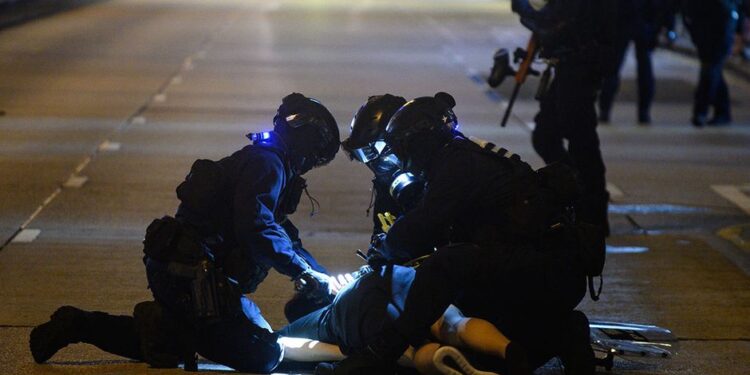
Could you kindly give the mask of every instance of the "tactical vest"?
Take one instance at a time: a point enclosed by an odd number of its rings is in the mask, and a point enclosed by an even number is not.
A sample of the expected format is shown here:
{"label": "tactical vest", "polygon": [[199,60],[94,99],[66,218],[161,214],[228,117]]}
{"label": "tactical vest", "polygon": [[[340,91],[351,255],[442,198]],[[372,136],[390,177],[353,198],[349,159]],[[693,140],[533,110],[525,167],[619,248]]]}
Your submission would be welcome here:
{"label": "tactical vest", "polygon": [[511,233],[516,233],[531,241],[541,250],[549,250],[563,246],[571,247],[583,272],[587,277],[590,296],[594,301],[598,300],[602,289],[602,278],[597,291],[594,286],[593,278],[597,276],[601,278],[606,256],[606,248],[604,234],[598,227],[585,223],[576,223],[573,204],[579,197],[583,189],[579,182],[573,169],[561,163],[553,163],[535,171],[517,155],[490,142],[472,137],[468,137],[479,151],[507,160],[513,171],[515,198],[507,213],[509,218],[508,229]]}

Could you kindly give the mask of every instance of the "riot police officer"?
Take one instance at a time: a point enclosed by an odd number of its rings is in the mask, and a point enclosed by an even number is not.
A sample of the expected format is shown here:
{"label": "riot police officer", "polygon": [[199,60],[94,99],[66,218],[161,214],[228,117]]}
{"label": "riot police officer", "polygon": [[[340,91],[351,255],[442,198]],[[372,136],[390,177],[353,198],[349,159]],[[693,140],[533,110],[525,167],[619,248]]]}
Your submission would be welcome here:
{"label": "riot police officer", "polygon": [[62,347],[74,342],[88,342],[113,353],[145,361],[156,367],[173,367],[183,360],[188,368],[194,365],[195,352],[215,362],[246,372],[271,372],[281,359],[281,348],[255,303],[243,294],[253,292],[271,267],[306,287],[309,292],[329,296],[326,272],[302,246],[297,230],[286,216],[294,212],[306,185],[301,175],[332,160],[339,147],[339,134],[335,119],[319,101],[294,92],[284,98],[273,120],[273,131],[247,135],[254,143],[218,161],[197,160],[183,183],[178,186],[177,195],[181,202],[175,216],[155,220],[148,228],[144,245],[146,273],[155,301],[137,304],[133,318],[84,311],[68,306],[58,309],[49,322],[36,327],[31,334],[30,345],[35,361],[43,363]]}
{"label": "riot police officer", "polygon": [[549,88],[540,100],[540,109],[535,118],[536,125],[532,135],[533,147],[546,163],[563,162],[578,170],[585,189],[583,196],[576,206],[578,219],[598,225],[608,234],[609,227],[607,214],[609,195],[606,189],[605,168],[600,149],[600,141],[596,130],[597,124],[595,102],[602,75],[602,58],[611,54],[614,22],[614,7],[611,0],[513,0],[512,5],[514,11],[520,15],[522,24],[533,31],[541,48],[539,56],[553,63],[554,77]]}
{"label": "riot police officer", "polygon": [[[423,335],[426,328],[449,303],[456,303],[466,315],[490,320],[511,339],[527,347],[532,367],[540,366],[553,356],[560,355],[569,374],[593,374],[593,355],[589,344],[587,319],[582,313],[573,311],[585,293],[585,265],[580,259],[578,243],[565,234],[564,228],[575,224],[569,212],[578,190],[571,170],[561,165],[551,166],[537,173],[517,155],[494,144],[474,141],[449,131],[444,122],[456,120],[447,114],[456,103],[449,97],[420,97],[408,103],[393,116],[387,128],[386,140],[403,164],[406,171],[425,174],[427,189],[420,205],[397,220],[388,233],[383,251],[392,259],[409,258],[424,254],[432,254],[419,266],[400,315],[394,322],[394,335],[413,343]],[[389,354],[392,341],[373,344],[376,353],[382,348]]]}
{"label": "riot police officer", "polygon": [[342,142],[342,147],[351,159],[365,164],[373,173],[374,177],[372,181],[373,207],[373,236],[383,232],[382,225],[377,217],[388,212],[398,217],[405,211],[413,207],[421,196],[424,184],[417,176],[401,171],[398,159],[387,148],[384,138],[386,125],[392,116],[406,101],[403,97],[387,94],[370,97],[358,110],[352,120],[350,128],[350,136]]}

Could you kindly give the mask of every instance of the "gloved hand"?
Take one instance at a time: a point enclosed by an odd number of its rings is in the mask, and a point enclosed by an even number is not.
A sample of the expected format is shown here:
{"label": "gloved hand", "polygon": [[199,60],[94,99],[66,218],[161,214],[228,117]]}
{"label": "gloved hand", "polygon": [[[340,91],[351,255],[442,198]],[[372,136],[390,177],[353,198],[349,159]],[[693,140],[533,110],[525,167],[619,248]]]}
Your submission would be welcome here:
{"label": "gloved hand", "polygon": [[378,268],[388,263],[388,260],[384,253],[383,248],[386,236],[386,233],[380,233],[372,236],[370,245],[368,249],[367,256],[367,262],[370,267],[374,268]]}
{"label": "gloved hand", "polygon": [[331,282],[332,278],[326,274],[316,271],[311,268],[309,268],[294,279],[295,290],[303,294],[309,294],[313,296],[323,296],[325,297],[333,295],[333,286]]}

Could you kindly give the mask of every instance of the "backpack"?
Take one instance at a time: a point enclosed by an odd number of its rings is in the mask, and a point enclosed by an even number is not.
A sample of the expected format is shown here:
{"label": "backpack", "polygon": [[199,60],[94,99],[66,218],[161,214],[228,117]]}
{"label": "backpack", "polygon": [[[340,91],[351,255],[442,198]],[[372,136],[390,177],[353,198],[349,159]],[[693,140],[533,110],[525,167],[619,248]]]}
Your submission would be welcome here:
{"label": "backpack", "polygon": [[[562,242],[575,249],[574,255],[587,278],[590,295],[593,300],[597,301],[601,292],[603,283],[602,274],[606,256],[606,248],[604,232],[598,226],[576,221],[572,206],[580,196],[582,189],[575,169],[562,163],[553,163],[534,171],[515,154],[491,143],[474,137],[468,137],[470,141],[480,147],[483,151],[509,160],[514,167],[519,185],[516,190],[521,194],[509,210],[510,226],[514,231],[518,231],[528,236],[549,238],[548,242],[553,242],[552,247],[557,246]],[[595,291],[593,278],[600,277],[599,291]]]}

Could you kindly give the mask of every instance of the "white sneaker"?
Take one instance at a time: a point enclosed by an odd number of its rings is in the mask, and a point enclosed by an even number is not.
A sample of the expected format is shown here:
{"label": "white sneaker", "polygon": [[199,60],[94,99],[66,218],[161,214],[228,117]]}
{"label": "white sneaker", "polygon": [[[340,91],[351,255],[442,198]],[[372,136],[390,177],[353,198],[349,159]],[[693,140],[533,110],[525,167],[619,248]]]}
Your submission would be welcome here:
{"label": "white sneaker", "polygon": [[[498,373],[482,371],[473,367],[462,353],[457,348],[449,346],[441,346],[435,353],[433,357],[433,363],[440,372],[445,375],[499,375]],[[445,360],[449,358],[452,360],[452,364]]]}

